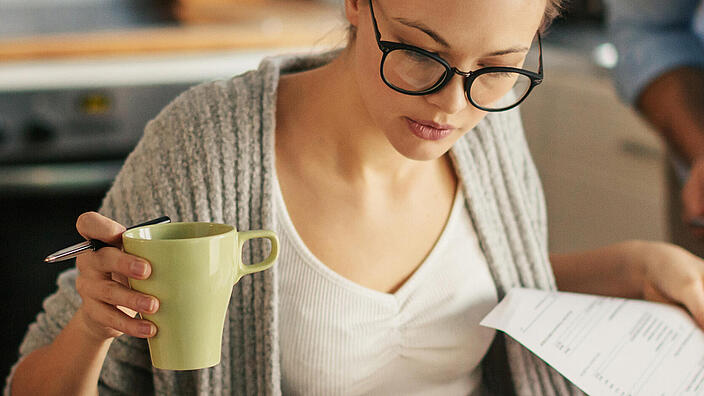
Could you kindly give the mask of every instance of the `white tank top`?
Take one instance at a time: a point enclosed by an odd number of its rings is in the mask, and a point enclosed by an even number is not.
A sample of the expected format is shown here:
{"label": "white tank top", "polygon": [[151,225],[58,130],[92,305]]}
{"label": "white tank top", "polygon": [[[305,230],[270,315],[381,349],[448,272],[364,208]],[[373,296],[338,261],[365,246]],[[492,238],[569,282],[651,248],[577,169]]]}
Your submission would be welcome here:
{"label": "white tank top", "polygon": [[280,239],[280,252],[278,262],[280,315],[279,328],[283,395],[467,395],[479,393],[481,378],[480,362],[494,338],[494,330],[479,326],[479,322],[497,303],[496,289],[481,250],[460,187],[457,193],[449,218],[441,235],[426,259],[405,283],[393,295],[364,287],[343,277],[326,266],[311,253],[299,237],[288,215],[278,182],[274,176],[276,225],[275,229]]}

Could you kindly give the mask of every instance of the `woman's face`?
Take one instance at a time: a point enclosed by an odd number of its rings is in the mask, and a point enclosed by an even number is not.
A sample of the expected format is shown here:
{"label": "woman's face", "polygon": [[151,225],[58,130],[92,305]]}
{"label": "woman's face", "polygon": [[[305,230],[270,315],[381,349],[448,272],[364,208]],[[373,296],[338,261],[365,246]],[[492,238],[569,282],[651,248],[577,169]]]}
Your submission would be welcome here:
{"label": "woman's face", "polygon": [[[410,44],[438,54],[459,70],[468,71],[491,66],[506,66],[521,67],[541,22],[547,0],[380,0],[372,0],[380,34],[383,40]],[[457,74],[442,90],[429,95],[413,96],[400,93],[388,87],[380,78],[379,69],[382,53],[377,46],[368,0],[347,0],[347,15],[350,23],[356,26],[356,38],[350,48],[353,53],[355,76],[363,104],[377,127],[381,129],[392,146],[405,157],[417,160],[429,160],[438,158],[448,151],[454,142],[478,123],[487,113],[469,104],[464,92],[463,78]],[[432,123],[444,125],[445,132],[418,125]]]}

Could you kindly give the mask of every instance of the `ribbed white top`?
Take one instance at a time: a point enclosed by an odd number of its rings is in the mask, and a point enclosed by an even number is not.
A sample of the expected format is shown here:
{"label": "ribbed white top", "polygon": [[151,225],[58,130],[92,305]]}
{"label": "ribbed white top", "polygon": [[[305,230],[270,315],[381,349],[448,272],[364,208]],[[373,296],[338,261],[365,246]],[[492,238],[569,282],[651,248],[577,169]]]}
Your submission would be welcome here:
{"label": "ribbed white top", "polygon": [[275,198],[276,228],[280,241],[280,252],[277,265],[280,272],[280,335],[282,387],[283,394],[318,395],[468,395],[479,389],[481,378],[480,362],[493,340],[494,331],[480,326],[479,321],[497,302],[496,289],[476,237],[461,189],[457,193],[449,219],[438,241],[416,272],[393,294],[376,291],[352,282],[327,267],[310,252],[298,235],[287,211],[277,180],[275,180]]}

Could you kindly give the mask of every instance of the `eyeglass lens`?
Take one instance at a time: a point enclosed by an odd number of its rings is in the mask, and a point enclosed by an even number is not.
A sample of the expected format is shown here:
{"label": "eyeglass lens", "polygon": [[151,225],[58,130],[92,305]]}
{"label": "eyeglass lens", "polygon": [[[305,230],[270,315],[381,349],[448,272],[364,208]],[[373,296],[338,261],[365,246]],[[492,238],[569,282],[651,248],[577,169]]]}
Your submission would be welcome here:
{"label": "eyeglass lens", "polygon": [[[447,70],[445,66],[433,58],[420,52],[403,49],[397,49],[387,53],[382,69],[383,75],[387,83],[398,89],[409,92],[423,92],[433,89],[446,78],[446,74],[452,72]],[[527,93],[531,86],[531,79],[523,74],[512,72],[492,72],[477,76],[466,89],[468,89],[467,95],[475,104],[488,109],[498,109],[508,107],[521,100]]]}

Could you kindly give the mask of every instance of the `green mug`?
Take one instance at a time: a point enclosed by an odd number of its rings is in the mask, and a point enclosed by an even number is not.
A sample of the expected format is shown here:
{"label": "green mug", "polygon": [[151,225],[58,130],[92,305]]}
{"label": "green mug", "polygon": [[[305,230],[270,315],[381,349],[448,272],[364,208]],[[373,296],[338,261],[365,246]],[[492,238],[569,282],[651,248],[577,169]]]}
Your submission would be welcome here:
{"label": "green mug", "polygon": [[[274,231],[260,230],[239,232],[231,225],[201,222],[160,224],[135,228],[122,233],[124,252],[147,259],[153,268],[149,278],[144,280],[129,279],[132,289],[157,297],[160,302],[159,310],[154,314],[140,314],[143,318],[152,321],[158,328],[157,334],[148,340],[152,363],[155,368],[174,370],[190,370],[214,366],[220,363],[223,325],[233,286],[242,276],[270,268],[278,256],[278,239]],[[244,266],[241,257],[243,244],[251,238],[265,238],[271,241],[271,252],[263,262]]]}

